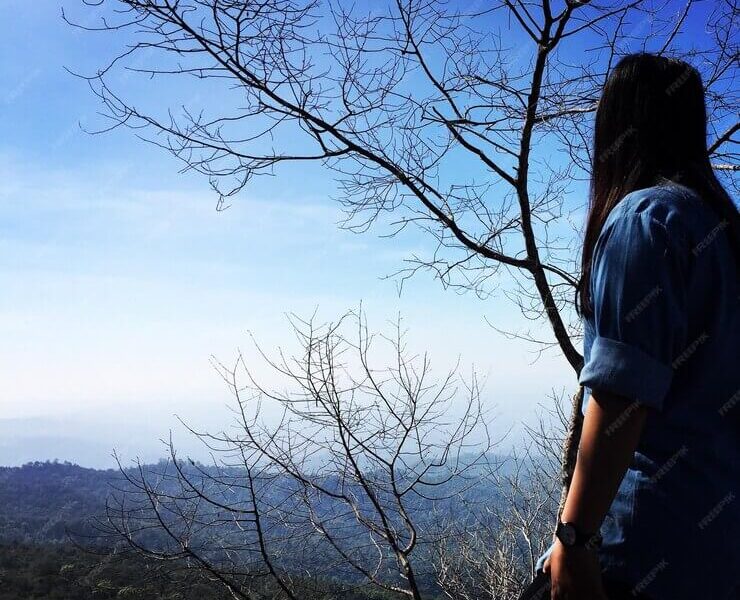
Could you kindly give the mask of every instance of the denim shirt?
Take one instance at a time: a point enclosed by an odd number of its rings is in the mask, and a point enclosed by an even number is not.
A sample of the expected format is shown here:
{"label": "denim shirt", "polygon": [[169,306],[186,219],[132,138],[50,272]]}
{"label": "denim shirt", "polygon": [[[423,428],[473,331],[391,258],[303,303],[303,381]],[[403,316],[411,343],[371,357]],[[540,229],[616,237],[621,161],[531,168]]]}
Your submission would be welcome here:
{"label": "denim shirt", "polygon": [[[601,528],[604,541],[599,553],[604,576],[623,581],[654,600],[740,599],[740,287],[725,224],[690,188],[673,183],[636,190],[625,197],[608,216],[596,245],[590,285],[594,316],[584,320],[584,367],[579,377],[587,399],[592,388],[614,393],[650,408],[638,447]],[[539,571],[553,546],[536,563]]]}

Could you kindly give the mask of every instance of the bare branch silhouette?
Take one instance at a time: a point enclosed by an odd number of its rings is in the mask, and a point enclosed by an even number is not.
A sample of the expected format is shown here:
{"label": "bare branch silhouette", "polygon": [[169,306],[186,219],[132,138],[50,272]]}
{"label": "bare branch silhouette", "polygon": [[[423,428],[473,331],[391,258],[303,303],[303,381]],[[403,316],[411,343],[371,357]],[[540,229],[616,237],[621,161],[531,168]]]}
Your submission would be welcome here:
{"label": "bare branch silhouette", "polygon": [[[178,457],[170,440],[170,460],[157,468],[138,466],[134,471],[122,468],[127,483],[111,503],[101,526],[105,532],[125,539],[131,547],[159,560],[190,563],[227,587],[235,598],[261,598],[264,586],[279,590],[281,598],[305,598],[311,581],[298,576],[304,572],[321,581],[343,575],[343,580],[420,600],[431,579],[430,551],[443,532],[431,515],[466,496],[483,481],[479,473],[491,471],[493,447],[475,373],[466,382],[452,369],[433,382],[427,355],[408,357],[400,318],[392,336],[370,335],[361,309],[324,326],[294,318],[292,323],[301,348],[300,354],[274,361],[259,352],[286,381],[286,392],[272,392],[255,381],[242,354],[232,367],[214,363],[235,397],[235,423],[232,429],[215,434],[190,430],[209,447],[214,462],[206,467]],[[376,345],[381,342],[390,350],[391,364],[381,369],[372,365]],[[153,529],[164,534],[156,544],[146,540]]]}

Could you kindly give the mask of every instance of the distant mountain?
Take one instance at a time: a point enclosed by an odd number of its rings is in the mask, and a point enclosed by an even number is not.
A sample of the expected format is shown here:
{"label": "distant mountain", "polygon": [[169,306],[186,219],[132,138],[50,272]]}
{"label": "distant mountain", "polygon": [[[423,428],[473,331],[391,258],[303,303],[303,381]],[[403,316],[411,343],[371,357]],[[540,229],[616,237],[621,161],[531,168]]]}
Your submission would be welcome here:
{"label": "distant mountain", "polygon": [[[63,542],[68,540],[67,530],[85,535],[93,533],[90,521],[92,517],[101,516],[105,510],[106,499],[126,488],[125,479],[118,469],[88,469],[68,462],[50,461],[40,462],[36,461],[19,467],[0,467],[0,543],[9,541],[31,543]],[[476,491],[476,495],[483,495],[493,501],[498,491],[483,485]],[[425,505],[419,505],[417,517],[422,522],[425,518]],[[145,470],[152,471],[163,468],[162,463],[143,466]],[[289,482],[275,488],[289,491]],[[332,486],[331,477],[327,476],[326,486]],[[240,476],[238,469],[232,469],[232,475]]]}
{"label": "distant mountain", "polygon": [[[126,488],[125,479],[118,468],[101,470],[82,467],[68,462],[47,461],[28,463],[19,467],[0,467],[0,542],[44,543],[68,541],[67,531],[88,535],[94,533],[90,519],[104,514],[106,499]],[[487,484],[482,484],[474,491],[469,492],[470,496],[484,497],[487,502],[494,502],[500,493]],[[427,518],[428,503],[423,499],[417,499],[418,506],[414,507],[419,523]],[[145,471],[154,471],[163,469],[166,462],[143,466]],[[274,488],[285,494],[290,493],[290,482],[284,482]],[[242,473],[237,469],[231,469],[231,476],[240,477]],[[330,488],[333,484],[329,474],[325,483]],[[437,509],[447,510],[444,502],[437,505]],[[449,506],[450,511],[454,510],[453,501]],[[272,499],[279,502],[279,495]]]}
{"label": "distant mountain", "polygon": [[[21,418],[0,419],[0,466],[20,466],[24,464],[54,458],[64,459],[94,468],[103,469],[115,467],[116,463],[112,455],[114,450],[127,459],[137,457],[146,462],[155,462],[166,452],[160,438],[168,436],[168,423],[158,415],[147,428],[143,426],[121,428],[121,422],[113,419],[94,416],[50,416]],[[202,445],[176,428],[178,449],[184,453],[192,454],[198,458],[206,458]]]}

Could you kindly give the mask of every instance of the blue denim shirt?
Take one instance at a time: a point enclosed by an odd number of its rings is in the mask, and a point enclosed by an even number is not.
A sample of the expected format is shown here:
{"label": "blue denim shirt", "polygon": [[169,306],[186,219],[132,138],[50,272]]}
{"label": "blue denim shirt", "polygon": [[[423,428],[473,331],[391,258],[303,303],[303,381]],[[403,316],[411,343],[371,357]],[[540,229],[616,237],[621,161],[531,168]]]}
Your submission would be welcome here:
{"label": "blue denim shirt", "polygon": [[[579,380],[586,388],[586,399],[593,388],[618,394],[650,408],[641,440],[600,531],[605,539],[599,555],[605,575],[622,581],[655,600],[740,599],[740,287],[724,223],[691,189],[673,183],[641,189],[628,194],[611,212],[597,241],[590,284],[594,315],[584,321],[584,366]],[[551,547],[536,565],[540,570]]]}

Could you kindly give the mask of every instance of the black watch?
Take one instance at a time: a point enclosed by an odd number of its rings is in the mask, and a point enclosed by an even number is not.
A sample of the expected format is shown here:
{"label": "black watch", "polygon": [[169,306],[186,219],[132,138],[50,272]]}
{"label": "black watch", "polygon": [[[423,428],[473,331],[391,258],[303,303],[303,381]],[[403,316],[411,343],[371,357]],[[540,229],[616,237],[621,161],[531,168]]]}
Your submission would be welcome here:
{"label": "black watch", "polygon": [[602,542],[602,537],[598,532],[594,533],[584,532],[578,529],[573,523],[563,522],[559,522],[557,526],[555,534],[562,544],[567,547],[583,547],[592,549],[600,547]]}

